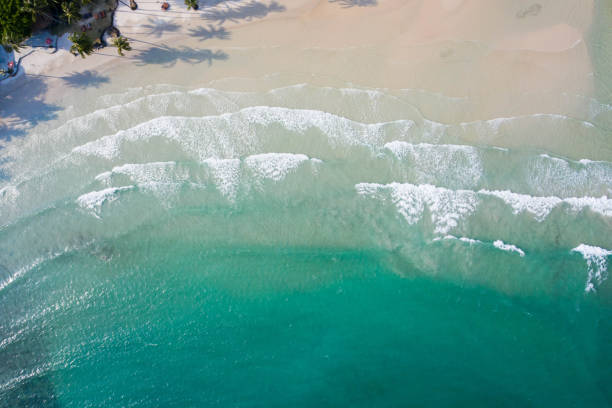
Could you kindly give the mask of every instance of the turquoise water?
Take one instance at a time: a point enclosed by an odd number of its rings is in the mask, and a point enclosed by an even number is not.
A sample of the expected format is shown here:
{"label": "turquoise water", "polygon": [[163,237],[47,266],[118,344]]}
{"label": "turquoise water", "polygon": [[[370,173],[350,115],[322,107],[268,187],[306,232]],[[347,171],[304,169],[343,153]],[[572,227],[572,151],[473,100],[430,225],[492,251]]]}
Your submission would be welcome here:
{"label": "turquoise water", "polygon": [[[609,406],[612,402],[612,307],[608,265],[612,247],[612,159],[607,105],[593,98],[579,115],[545,114],[477,119],[467,101],[411,90],[392,91],[302,84],[254,92],[183,88],[169,85],[129,89],[69,108],[60,120],[41,125],[24,138],[5,145],[0,194],[0,406],[259,406]],[[449,107],[434,117],[421,113],[435,103]],[[516,140],[516,146],[499,147],[502,140]]]}

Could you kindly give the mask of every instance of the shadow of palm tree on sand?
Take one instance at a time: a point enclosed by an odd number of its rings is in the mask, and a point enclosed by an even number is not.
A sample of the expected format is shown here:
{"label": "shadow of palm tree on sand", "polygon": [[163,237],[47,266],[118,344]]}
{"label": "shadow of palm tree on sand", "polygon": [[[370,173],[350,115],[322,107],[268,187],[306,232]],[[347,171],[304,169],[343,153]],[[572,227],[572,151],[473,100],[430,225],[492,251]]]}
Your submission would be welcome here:
{"label": "shadow of palm tree on sand", "polygon": [[222,24],[228,21],[237,22],[240,20],[245,20],[249,21],[256,18],[263,18],[273,12],[282,12],[286,10],[284,6],[279,4],[277,1],[273,1],[267,4],[257,1],[253,0],[252,1],[235,6],[228,6],[224,9],[205,10],[202,17],[208,21],[215,22]]}
{"label": "shadow of palm tree on sand", "polygon": [[212,25],[208,25],[208,28],[204,27],[192,28],[189,33],[191,36],[198,37],[201,41],[210,39],[215,38],[225,40],[230,39],[232,33],[228,31],[223,27],[216,28]]}
{"label": "shadow of palm tree on sand", "polygon": [[338,3],[341,7],[345,8],[356,7],[369,7],[378,5],[377,0],[329,0],[330,3]]}
{"label": "shadow of palm tree on sand", "polygon": [[55,119],[61,108],[57,106],[46,103],[43,98],[47,90],[47,86],[41,78],[32,77],[28,77],[25,86],[0,93],[0,150],[2,147],[2,141],[8,141],[14,137],[24,136],[28,130],[42,122]]}
{"label": "shadow of palm tree on sand", "polygon": [[135,58],[138,62],[137,64],[142,66],[147,64],[160,65],[164,67],[173,67],[179,60],[191,64],[198,64],[206,61],[210,66],[214,60],[226,60],[229,56],[224,52],[219,50],[215,51],[208,49],[196,49],[189,47],[183,46],[179,48],[172,48],[165,45],[159,46],[147,49],[139,53]]}
{"label": "shadow of palm tree on sand", "polygon": [[69,86],[76,88],[82,88],[93,87],[98,88],[103,84],[109,82],[109,77],[101,75],[95,71],[88,70],[81,72],[74,72],[71,74],[62,78]]}
{"label": "shadow of palm tree on sand", "polygon": [[165,20],[161,19],[154,19],[150,18],[147,25],[146,23],[141,27],[147,30],[147,34],[159,38],[165,33],[170,32],[175,32],[179,30],[180,26],[170,21]]}

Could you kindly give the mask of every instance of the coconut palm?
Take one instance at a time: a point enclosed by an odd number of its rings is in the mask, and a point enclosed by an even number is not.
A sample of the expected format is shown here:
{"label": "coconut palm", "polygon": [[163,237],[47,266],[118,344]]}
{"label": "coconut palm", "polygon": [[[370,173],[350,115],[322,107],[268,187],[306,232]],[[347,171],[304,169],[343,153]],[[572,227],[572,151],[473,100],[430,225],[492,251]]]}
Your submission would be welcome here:
{"label": "coconut palm", "polygon": [[23,45],[25,38],[21,38],[12,33],[3,33],[0,37],[2,45],[6,52],[16,51],[17,53]]}
{"label": "coconut palm", "polygon": [[45,15],[47,14],[43,12],[48,9],[50,3],[46,0],[23,0],[21,4],[21,11],[31,14],[33,23],[35,22],[39,14]]}
{"label": "coconut palm", "polygon": [[84,33],[76,34],[78,33],[73,33],[68,37],[73,43],[70,49],[71,52],[76,55],[77,54],[81,55],[82,59],[89,55],[93,52],[93,43],[91,39]]}
{"label": "coconut palm", "polygon": [[118,54],[124,57],[123,50],[130,51],[131,47],[127,38],[122,36],[117,37],[119,38],[114,38],[112,41],[114,46],[117,47]]}
{"label": "coconut palm", "polygon": [[69,24],[71,24],[73,20],[78,19],[81,17],[79,13],[80,8],[78,2],[74,1],[64,1],[61,5],[62,12],[64,17]]}
{"label": "coconut palm", "polygon": [[192,9],[194,10],[198,10],[199,7],[198,0],[185,0],[185,5],[187,5],[188,10]]}
{"label": "coconut palm", "polygon": [[13,49],[23,42],[27,38],[31,35],[32,29],[32,14],[28,11],[22,9],[22,4],[21,0],[0,0],[0,43],[7,49]]}

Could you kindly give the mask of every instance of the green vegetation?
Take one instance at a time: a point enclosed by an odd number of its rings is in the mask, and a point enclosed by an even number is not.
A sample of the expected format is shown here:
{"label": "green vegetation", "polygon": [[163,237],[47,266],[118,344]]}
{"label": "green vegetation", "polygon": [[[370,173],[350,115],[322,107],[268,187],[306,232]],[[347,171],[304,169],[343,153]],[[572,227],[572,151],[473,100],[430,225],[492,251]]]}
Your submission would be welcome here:
{"label": "green vegetation", "polygon": [[93,52],[93,41],[84,33],[73,33],[68,37],[73,43],[70,50],[73,54],[77,54],[84,58],[89,55]]}
{"label": "green vegetation", "polygon": [[80,3],[75,1],[65,1],[61,3],[61,7],[63,15],[67,22],[70,24],[75,20],[77,20],[81,17],[79,13],[80,7]]}
{"label": "green vegetation", "polygon": [[34,15],[25,9],[23,0],[2,0],[0,3],[0,42],[7,50],[18,49],[21,43],[31,35]]}
{"label": "green vegetation", "polygon": [[185,5],[187,5],[188,10],[192,9],[194,10],[198,10],[199,7],[198,0],[185,0]]}
{"label": "green vegetation", "polygon": [[129,51],[131,50],[131,47],[126,37],[121,36],[113,39],[113,45],[118,48],[117,49],[119,55],[124,56],[123,52],[124,50]]}
{"label": "green vegetation", "polygon": [[33,27],[46,27],[52,24],[59,28],[64,32],[68,27],[81,18],[80,11],[81,7],[92,4],[97,0],[0,0],[0,44],[7,50],[18,50],[21,45],[32,33]]}

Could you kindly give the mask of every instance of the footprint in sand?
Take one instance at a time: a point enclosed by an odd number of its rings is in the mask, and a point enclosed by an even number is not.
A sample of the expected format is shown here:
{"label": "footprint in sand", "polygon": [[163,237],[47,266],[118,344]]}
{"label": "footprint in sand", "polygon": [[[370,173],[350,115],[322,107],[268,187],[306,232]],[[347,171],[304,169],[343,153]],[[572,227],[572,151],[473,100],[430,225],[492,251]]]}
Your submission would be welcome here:
{"label": "footprint in sand", "polygon": [[529,16],[535,16],[539,14],[542,8],[541,4],[537,3],[535,3],[528,7],[518,11],[516,15],[517,18],[523,18]]}

